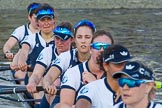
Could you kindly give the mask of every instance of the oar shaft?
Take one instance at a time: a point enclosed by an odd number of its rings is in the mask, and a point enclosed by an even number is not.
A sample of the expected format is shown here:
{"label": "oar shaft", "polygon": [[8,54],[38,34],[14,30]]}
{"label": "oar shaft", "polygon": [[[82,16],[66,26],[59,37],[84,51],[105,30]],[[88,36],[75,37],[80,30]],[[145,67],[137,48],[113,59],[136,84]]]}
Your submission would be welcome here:
{"label": "oar shaft", "polygon": [[27,92],[26,87],[15,87],[13,88],[6,88],[0,89],[0,94],[12,94],[26,92],[26,90]]}
{"label": "oar shaft", "polygon": [[11,70],[10,65],[3,65],[5,66],[0,66],[0,71],[2,71]]}
{"label": "oar shaft", "polygon": [[40,102],[42,100],[40,99],[26,99],[22,100],[9,97],[1,96],[0,97],[0,98],[12,101],[17,102]]}
{"label": "oar shaft", "polygon": [[13,79],[3,78],[5,77],[0,77],[1,80],[8,81],[24,81],[24,78]]}
{"label": "oar shaft", "polygon": [[[11,85],[11,88],[7,86],[6,88],[1,88],[0,90],[0,94],[14,94],[18,93],[27,92],[26,86],[21,86],[17,87],[19,86],[15,87],[14,86],[12,87]],[[46,90],[41,86],[37,86],[36,88],[38,92],[41,91],[45,91],[46,93]],[[60,93],[60,89],[61,88],[57,87],[57,91],[56,95],[59,95]]]}

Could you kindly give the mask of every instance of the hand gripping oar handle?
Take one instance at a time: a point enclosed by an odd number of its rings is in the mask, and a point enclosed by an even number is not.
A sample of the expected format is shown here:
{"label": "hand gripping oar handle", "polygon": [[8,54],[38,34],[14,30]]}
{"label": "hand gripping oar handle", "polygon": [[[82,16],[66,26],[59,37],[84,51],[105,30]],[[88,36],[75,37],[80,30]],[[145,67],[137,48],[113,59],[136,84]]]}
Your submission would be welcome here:
{"label": "hand gripping oar handle", "polygon": [[[0,90],[0,94],[14,94],[18,93],[27,92],[26,86],[21,86],[19,87],[5,88],[1,88]],[[38,92],[41,91],[45,91],[46,93],[46,90],[41,86],[37,86],[36,89]],[[60,91],[60,89],[61,88],[57,87],[57,91],[56,95],[59,95]]]}
{"label": "hand gripping oar handle", "polygon": [[[46,89],[45,89],[41,86],[37,86],[36,90],[37,88],[37,91],[45,91],[43,92],[47,93]],[[56,95],[60,95],[60,87],[56,86],[57,91],[56,94]]]}
{"label": "hand gripping oar handle", "polygon": [[[0,66],[0,71],[3,71],[12,70],[9,64],[5,64],[5,65]],[[33,69],[29,66],[27,67],[27,71],[31,71],[32,73]],[[17,70],[19,70],[18,68]]]}
{"label": "hand gripping oar handle", "polygon": [[[27,92],[26,86],[22,86],[24,87],[18,87],[8,88],[4,88],[0,89],[0,94],[14,94],[18,93]],[[36,87],[37,91],[44,91],[44,88],[42,86],[38,86]]]}

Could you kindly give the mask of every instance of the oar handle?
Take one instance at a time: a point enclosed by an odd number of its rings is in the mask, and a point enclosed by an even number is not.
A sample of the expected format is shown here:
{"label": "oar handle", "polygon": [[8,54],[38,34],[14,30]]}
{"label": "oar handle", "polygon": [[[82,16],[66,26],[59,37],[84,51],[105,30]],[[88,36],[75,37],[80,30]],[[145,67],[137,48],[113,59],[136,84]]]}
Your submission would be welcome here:
{"label": "oar handle", "polygon": [[[45,89],[41,86],[37,86],[36,89],[38,91],[45,91],[43,92],[47,93],[46,89]],[[56,86],[57,91],[56,95],[60,95],[60,87],[58,86]]]}
{"label": "oar handle", "polygon": [[[0,94],[14,94],[18,93],[27,92],[26,86],[20,86],[20,87],[6,88],[4,88],[0,89]],[[36,89],[38,92],[41,91],[45,91],[46,93],[46,90],[41,86],[37,86]],[[56,95],[59,95],[60,93],[60,89],[61,88],[57,87],[57,91]]]}
{"label": "oar handle", "polygon": [[[12,70],[9,64],[4,65],[0,66],[0,71],[3,71]],[[31,71],[32,73],[33,69],[29,66],[27,67],[27,71]],[[17,70],[21,70],[19,69],[14,69]]]}

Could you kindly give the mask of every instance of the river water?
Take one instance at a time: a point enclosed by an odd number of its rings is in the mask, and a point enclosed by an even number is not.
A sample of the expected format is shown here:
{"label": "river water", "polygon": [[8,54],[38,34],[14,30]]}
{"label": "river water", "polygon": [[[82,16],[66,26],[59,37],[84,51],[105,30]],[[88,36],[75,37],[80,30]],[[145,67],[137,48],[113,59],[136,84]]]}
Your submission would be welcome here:
{"label": "river water", "polygon": [[[96,25],[97,29],[104,29],[111,32],[114,37],[116,43],[122,44],[123,45],[127,47],[130,51],[132,55],[148,64],[157,74],[157,79],[160,80],[162,79],[161,76],[162,68],[162,9],[65,9],[56,9],[56,14],[58,23],[62,21],[70,21],[73,25],[81,19],[87,19],[92,21]],[[26,23],[27,21],[26,11],[22,10],[1,10],[0,13],[0,60],[2,61],[6,61],[3,56],[2,49],[3,45],[5,42],[9,37],[11,33],[16,27]],[[14,52],[18,51],[16,46],[13,51]]]}

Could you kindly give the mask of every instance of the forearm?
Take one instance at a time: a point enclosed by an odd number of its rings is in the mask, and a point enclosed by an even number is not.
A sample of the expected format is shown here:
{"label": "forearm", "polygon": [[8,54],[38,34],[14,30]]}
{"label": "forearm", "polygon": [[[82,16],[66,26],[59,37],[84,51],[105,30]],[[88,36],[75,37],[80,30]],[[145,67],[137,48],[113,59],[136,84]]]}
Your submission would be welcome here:
{"label": "forearm", "polygon": [[10,65],[11,69],[15,70],[19,70],[18,65],[18,61],[20,52],[20,48],[19,50],[15,55],[12,60],[12,63]]}
{"label": "forearm", "polygon": [[21,49],[19,49],[19,50],[15,55],[13,59],[13,62],[16,63],[18,62],[19,57]]}
{"label": "forearm", "polygon": [[60,74],[60,70],[56,67],[53,67],[53,65],[44,77],[43,81],[43,85],[50,85],[58,78]]}
{"label": "forearm", "polygon": [[5,54],[9,52],[11,52],[11,48],[10,48],[6,46],[4,46],[3,49],[3,53]]}
{"label": "forearm", "polygon": [[39,83],[42,78],[45,71],[45,69],[42,65],[38,64],[36,64],[34,68],[34,70],[32,74],[29,79],[29,83],[31,80],[31,82],[35,82],[36,84],[40,84]]}
{"label": "forearm", "polygon": [[28,81],[29,85],[31,83],[35,83],[37,86],[39,84],[40,80],[35,74],[32,74],[29,79],[29,83]]}
{"label": "forearm", "polygon": [[14,55],[11,50],[13,46],[9,45],[6,43],[3,48],[4,57],[10,60],[12,60],[13,59]]}
{"label": "forearm", "polygon": [[11,49],[16,45],[17,41],[15,38],[11,37],[6,41],[6,42],[3,47],[3,51],[5,55],[6,53],[7,52],[11,52]]}
{"label": "forearm", "polygon": [[21,50],[19,53],[18,61],[22,61],[26,62],[28,57],[28,51],[26,51],[22,49]]}
{"label": "forearm", "polygon": [[30,46],[26,44],[23,44],[21,49],[19,53],[18,64],[18,65],[25,64],[26,64],[26,63],[28,56],[30,48]]}

